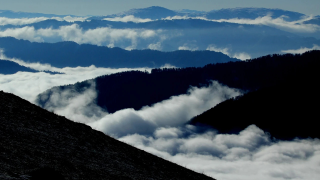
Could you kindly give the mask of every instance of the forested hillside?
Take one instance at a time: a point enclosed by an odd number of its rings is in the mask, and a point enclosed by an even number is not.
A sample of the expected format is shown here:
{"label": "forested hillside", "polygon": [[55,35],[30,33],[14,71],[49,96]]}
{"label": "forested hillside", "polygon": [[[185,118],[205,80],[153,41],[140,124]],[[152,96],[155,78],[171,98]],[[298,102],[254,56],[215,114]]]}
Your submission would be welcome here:
{"label": "forested hillside", "polygon": [[[311,67],[317,67],[319,63],[320,51],[313,51],[298,55],[287,54],[283,55],[270,55],[243,62],[235,62],[212,64],[199,68],[158,69],[153,69],[151,73],[135,71],[119,73],[105,76],[98,77],[93,80],[96,84],[95,88],[98,94],[96,102],[99,106],[105,108],[110,113],[126,108],[130,108],[139,109],[144,106],[153,104],[169,98],[172,96],[186,93],[190,86],[202,87],[207,86],[211,83],[211,80],[215,80],[230,87],[240,89],[245,92],[273,86],[296,78],[300,76],[304,69]],[[92,80],[90,80],[70,85],[56,87],[39,95],[37,103],[45,108],[46,102],[50,99],[51,93],[56,92],[61,93],[65,90],[71,90],[81,92],[90,86]]]}

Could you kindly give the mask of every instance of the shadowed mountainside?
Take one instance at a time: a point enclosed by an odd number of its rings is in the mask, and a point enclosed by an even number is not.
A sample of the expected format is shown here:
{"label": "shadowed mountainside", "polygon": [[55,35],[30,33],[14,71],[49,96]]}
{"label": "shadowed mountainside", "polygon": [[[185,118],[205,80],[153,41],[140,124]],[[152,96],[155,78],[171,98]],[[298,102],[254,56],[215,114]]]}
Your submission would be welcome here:
{"label": "shadowed mountainside", "polygon": [[[98,77],[93,80],[96,84],[95,88],[98,94],[96,101],[97,105],[107,110],[110,114],[122,109],[129,108],[133,108],[137,110],[147,105],[151,105],[174,96],[187,93],[190,86],[203,87],[208,86],[212,79],[230,87],[240,89],[244,91],[253,91],[262,88],[270,87],[280,83],[288,81],[294,77],[299,76],[303,68],[313,66],[317,66],[320,55],[320,51],[312,51],[299,55],[294,55],[290,54],[282,55],[270,55],[243,62],[233,62],[217,64],[210,64],[200,68],[163,69],[153,69],[151,73],[135,71],[118,73],[110,75],[102,76]],[[77,84],[57,87],[50,89],[45,92],[38,95],[37,103],[42,107],[46,108],[46,104],[54,93],[62,94],[65,90],[70,90],[74,92],[80,93],[90,87],[92,80],[88,80]]]}
{"label": "shadowed mountainside", "polygon": [[269,132],[271,136],[278,139],[291,140],[297,137],[300,138],[320,138],[320,132],[318,126],[319,121],[318,118],[318,104],[320,100],[318,93],[318,81],[320,77],[319,70],[320,65],[318,60],[315,60],[312,64],[302,65],[298,71],[289,78],[270,87],[260,89],[235,98],[232,98],[221,103],[200,115],[193,118],[189,123],[198,126],[209,126],[219,131],[219,133],[237,133],[244,129],[250,125],[254,124],[266,132]]}
{"label": "shadowed mountainside", "polygon": [[89,126],[79,123],[72,122],[64,117],[56,115],[26,101],[12,94],[5,93],[0,91],[0,174],[0,179],[42,179],[52,179],[56,178],[69,180],[74,179],[80,180],[116,179],[213,179],[201,174],[197,173],[162,159],[126,144],[118,141],[96,130],[92,130]]}

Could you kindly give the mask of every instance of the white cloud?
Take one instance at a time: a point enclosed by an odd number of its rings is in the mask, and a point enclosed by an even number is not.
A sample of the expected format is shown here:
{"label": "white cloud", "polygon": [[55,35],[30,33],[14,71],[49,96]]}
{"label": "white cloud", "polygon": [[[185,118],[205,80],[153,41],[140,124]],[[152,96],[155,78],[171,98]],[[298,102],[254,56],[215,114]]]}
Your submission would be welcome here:
{"label": "white cloud", "polygon": [[104,27],[93,29],[84,30],[76,24],[74,24],[67,26],[60,26],[59,29],[48,28],[44,29],[39,29],[37,30],[33,27],[26,26],[21,28],[11,28],[1,31],[0,29],[0,37],[6,37],[8,36],[31,41],[32,42],[43,42],[45,38],[59,38],[64,41],[72,41],[81,44],[87,43],[96,45],[100,45],[109,44],[110,47],[114,47],[117,42],[127,41],[131,42],[130,49],[136,49],[137,44],[140,39],[142,40],[150,38],[158,37],[160,39],[162,38],[161,33],[164,31],[160,30],[136,29],[115,29],[108,27]]}
{"label": "white cloud", "polygon": [[147,136],[136,134],[126,136],[119,139],[120,140],[133,145],[146,151],[201,173],[208,175],[217,179],[234,180],[274,180],[297,179],[316,180],[320,174],[318,170],[320,166],[320,139],[314,139],[287,141],[271,141],[269,137],[260,129],[253,125],[238,133],[233,135],[227,134],[219,134],[209,131],[201,134],[192,134],[184,137],[183,132],[188,131],[183,128],[160,128],[156,130],[154,136]]}
{"label": "white cloud", "polygon": [[121,68],[117,69],[107,68],[98,68],[93,65],[86,67],[77,67],[73,68],[69,67],[61,68],[52,67],[50,64],[32,63],[28,63],[22,60],[14,58],[7,58],[3,53],[3,49],[0,52],[0,59],[12,61],[17,63],[20,65],[34,69],[40,71],[44,71],[59,72],[64,74],[53,74],[42,72],[35,73],[25,72],[19,72],[14,74],[8,75],[4,75],[0,74],[0,89],[6,92],[9,92],[19,96],[33,103],[37,95],[52,87],[57,86],[69,84],[73,84],[77,82],[86,80],[94,78],[98,76],[116,73],[126,71],[135,70],[146,71],[151,72],[151,68]]}
{"label": "white cloud", "polygon": [[287,21],[285,20],[285,16],[283,16],[276,18],[272,18],[271,15],[268,15],[263,17],[259,17],[255,19],[241,19],[237,18],[229,19],[220,19],[218,20],[208,19],[204,17],[198,17],[178,16],[169,17],[162,19],[165,20],[186,19],[199,19],[208,21],[219,22],[224,22],[240,24],[259,25],[265,25],[291,32],[304,32],[311,33],[316,32],[320,30],[320,26],[313,24],[304,24],[304,22],[308,21],[314,18],[313,16],[307,16],[304,18],[300,20],[294,21]]}
{"label": "white cloud", "polygon": [[129,16],[119,17],[109,18],[105,18],[102,20],[113,21],[124,22],[128,22],[143,23],[152,21],[154,21],[148,18],[144,19],[135,17],[132,15],[127,15]]}
{"label": "white cloud", "polygon": [[230,53],[230,49],[228,48],[219,48],[214,45],[209,45],[206,50],[218,52],[220,52],[230,57],[235,58],[242,60],[246,60],[251,59],[251,56],[247,53],[243,52],[237,53]]}
{"label": "white cloud", "polygon": [[148,47],[148,49],[155,50],[161,50],[161,42],[158,42],[154,44],[149,44]]}
{"label": "white cloud", "polygon": [[0,37],[6,37],[10,36],[11,37],[15,37],[17,39],[22,39],[31,41],[36,42],[43,42],[43,39],[39,36],[34,28],[35,27],[24,26],[26,27],[18,28],[11,28],[1,31],[0,32]]}
{"label": "white cloud", "polygon": [[301,47],[300,49],[290,50],[283,50],[280,52],[285,53],[298,54],[302,54],[308,51],[315,50],[320,50],[320,46],[316,45],[312,45],[314,46],[311,48]]}
{"label": "white cloud", "polygon": [[141,134],[152,134],[156,127],[178,126],[183,124],[189,120],[194,116],[199,114],[221,102],[222,101],[241,94],[238,91],[221,85],[214,81],[209,87],[199,88],[193,87],[184,95],[174,96],[167,100],[155,104],[150,107],[148,106],[142,108],[141,110],[137,111],[133,109],[124,109],[108,115],[104,117],[100,120],[92,123],[89,125],[108,134],[111,134],[118,137],[124,136],[128,134],[140,133]]}
{"label": "white cloud", "polygon": [[213,20],[211,21],[220,22],[225,22],[241,24],[261,25],[265,25],[278,28],[284,30],[291,32],[308,32],[310,33],[315,32],[320,30],[320,28],[318,25],[310,24],[304,24],[304,22],[313,19],[313,17],[311,16],[300,20],[294,21],[286,21],[284,16],[277,18],[274,19],[270,16],[266,16],[262,17],[259,17],[255,19],[241,19],[237,18],[231,19],[227,19]]}
{"label": "white cloud", "polygon": [[184,50],[197,51],[198,49],[199,48],[194,45],[188,45],[186,42],[183,46],[179,46],[178,49],[179,50]]}
{"label": "white cloud", "polygon": [[44,17],[26,18],[12,18],[0,17],[0,25],[25,25],[29,24],[36,23],[50,19],[54,19],[60,21],[74,22],[77,21],[84,21],[89,17],[76,17],[66,16],[64,17],[54,17],[50,18]]}

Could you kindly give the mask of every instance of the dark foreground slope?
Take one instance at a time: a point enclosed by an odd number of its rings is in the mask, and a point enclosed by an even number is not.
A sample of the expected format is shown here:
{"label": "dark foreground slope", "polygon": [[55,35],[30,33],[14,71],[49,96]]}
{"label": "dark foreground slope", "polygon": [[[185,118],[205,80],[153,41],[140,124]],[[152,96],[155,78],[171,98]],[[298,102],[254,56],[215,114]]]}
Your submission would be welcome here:
{"label": "dark foreground slope", "polygon": [[194,125],[203,126],[203,125],[210,126],[222,133],[237,133],[250,125],[254,124],[265,131],[270,133],[271,136],[279,139],[290,140],[296,138],[320,138],[319,123],[319,107],[320,98],[318,95],[319,91],[318,84],[320,76],[319,69],[319,63],[312,66],[307,66],[303,68],[294,76],[289,80],[270,87],[251,92],[239,97],[230,99],[221,103],[200,115],[199,115],[192,119],[190,123]]}
{"label": "dark foreground slope", "polygon": [[[92,180],[105,179],[212,179],[203,175],[169,162],[116,140],[98,131],[92,130],[89,126],[82,124],[73,122],[63,117],[54,114],[40,108],[12,94],[5,93],[0,91],[0,179],[23,179],[22,175],[39,175],[41,171],[45,173],[49,171],[53,172],[57,177],[62,176],[65,180],[74,179]],[[47,174],[46,176],[38,179],[53,179],[54,175],[50,176]]]}
{"label": "dark foreground slope", "polygon": [[[153,69],[152,73],[135,71],[119,73],[115,74],[98,77],[94,79],[96,85],[95,87],[98,94],[96,101],[98,106],[104,108],[110,113],[127,108],[133,108],[137,110],[147,105],[151,105],[177,95],[185,94],[191,86],[202,87],[210,84],[212,79],[230,87],[240,89],[244,91],[253,91],[262,88],[270,87],[294,78],[294,76],[300,76],[304,67],[317,67],[319,63],[320,51],[313,51],[298,55],[287,54],[285,55],[270,55],[247,61],[223,63],[217,64],[210,64],[200,68],[164,69]],[[70,90],[80,93],[90,86],[92,80],[65,86],[55,87],[39,95],[37,102],[41,107],[48,108],[50,98],[55,93],[63,94],[64,91]]]}

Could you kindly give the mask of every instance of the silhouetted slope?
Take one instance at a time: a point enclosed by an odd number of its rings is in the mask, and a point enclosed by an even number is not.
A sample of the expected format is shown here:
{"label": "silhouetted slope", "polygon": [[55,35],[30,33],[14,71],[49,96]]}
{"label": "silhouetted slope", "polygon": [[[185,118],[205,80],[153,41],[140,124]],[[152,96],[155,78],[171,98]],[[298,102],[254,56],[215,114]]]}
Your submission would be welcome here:
{"label": "silhouetted slope", "polygon": [[[111,113],[124,108],[133,108],[137,110],[146,105],[151,105],[169,98],[173,96],[187,93],[190,86],[202,87],[210,84],[212,80],[216,80],[221,83],[233,88],[237,88],[246,91],[253,91],[258,89],[272,86],[288,80],[297,75],[300,75],[301,68],[312,66],[317,66],[319,62],[320,51],[314,51],[299,55],[293,55],[289,54],[283,55],[270,55],[243,62],[233,62],[217,64],[210,64],[200,68],[164,69],[153,69],[151,73],[135,71],[119,73],[95,78],[96,88],[98,95],[96,101],[99,106],[106,109]],[[53,92],[62,93],[63,90],[72,89],[78,92],[83,92],[86,88],[90,86],[89,80],[72,85],[62,86],[51,89],[39,95],[37,102],[40,106],[45,107]]]}
{"label": "silhouetted slope", "polygon": [[195,67],[203,66],[209,63],[219,63],[233,61],[240,61],[237,59],[228,57],[228,56],[221,53],[210,51],[185,51],[163,52],[152,50],[136,50],[128,51],[118,48],[111,48],[100,46],[85,44],[80,45],[76,43],[72,42],[46,43],[34,43],[24,40],[19,40],[8,37],[0,38],[0,47],[4,49],[6,56],[11,57],[19,58],[26,61],[33,62],[48,63],[56,67],[67,67],[87,66],[94,65],[100,67],[104,67],[121,68],[125,67],[129,68],[138,67],[160,67],[168,63],[175,66],[182,67],[197,66]]}
{"label": "silhouetted slope", "polygon": [[23,66],[21,66],[18,64],[14,62],[5,60],[0,60],[0,74],[13,74],[19,71],[30,72],[38,72],[34,70]]}
{"label": "silhouetted slope", "polygon": [[319,124],[319,106],[320,98],[318,95],[318,82],[320,77],[319,70],[319,61],[315,61],[315,63],[303,67],[294,75],[288,80],[271,87],[265,88],[252,92],[250,92],[242,96],[224,101],[216,106],[191,120],[190,123],[196,125],[206,125],[218,130],[221,133],[237,133],[252,124],[254,124],[265,131],[269,132],[271,136],[280,139],[306,138],[310,137],[315,138],[320,138]]}
{"label": "silhouetted slope", "polygon": [[56,115],[26,101],[12,94],[5,93],[0,90],[0,179],[23,179],[20,175],[31,175],[35,177],[30,179],[36,179],[35,176],[41,176],[45,172],[49,173],[45,179],[51,179],[50,174],[56,175],[58,177],[62,175],[66,180],[75,179],[91,180],[106,179],[213,179],[169,162],[126,144],[118,141],[98,131],[92,130],[89,126],[79,123],[73,122],[63,117]]}

